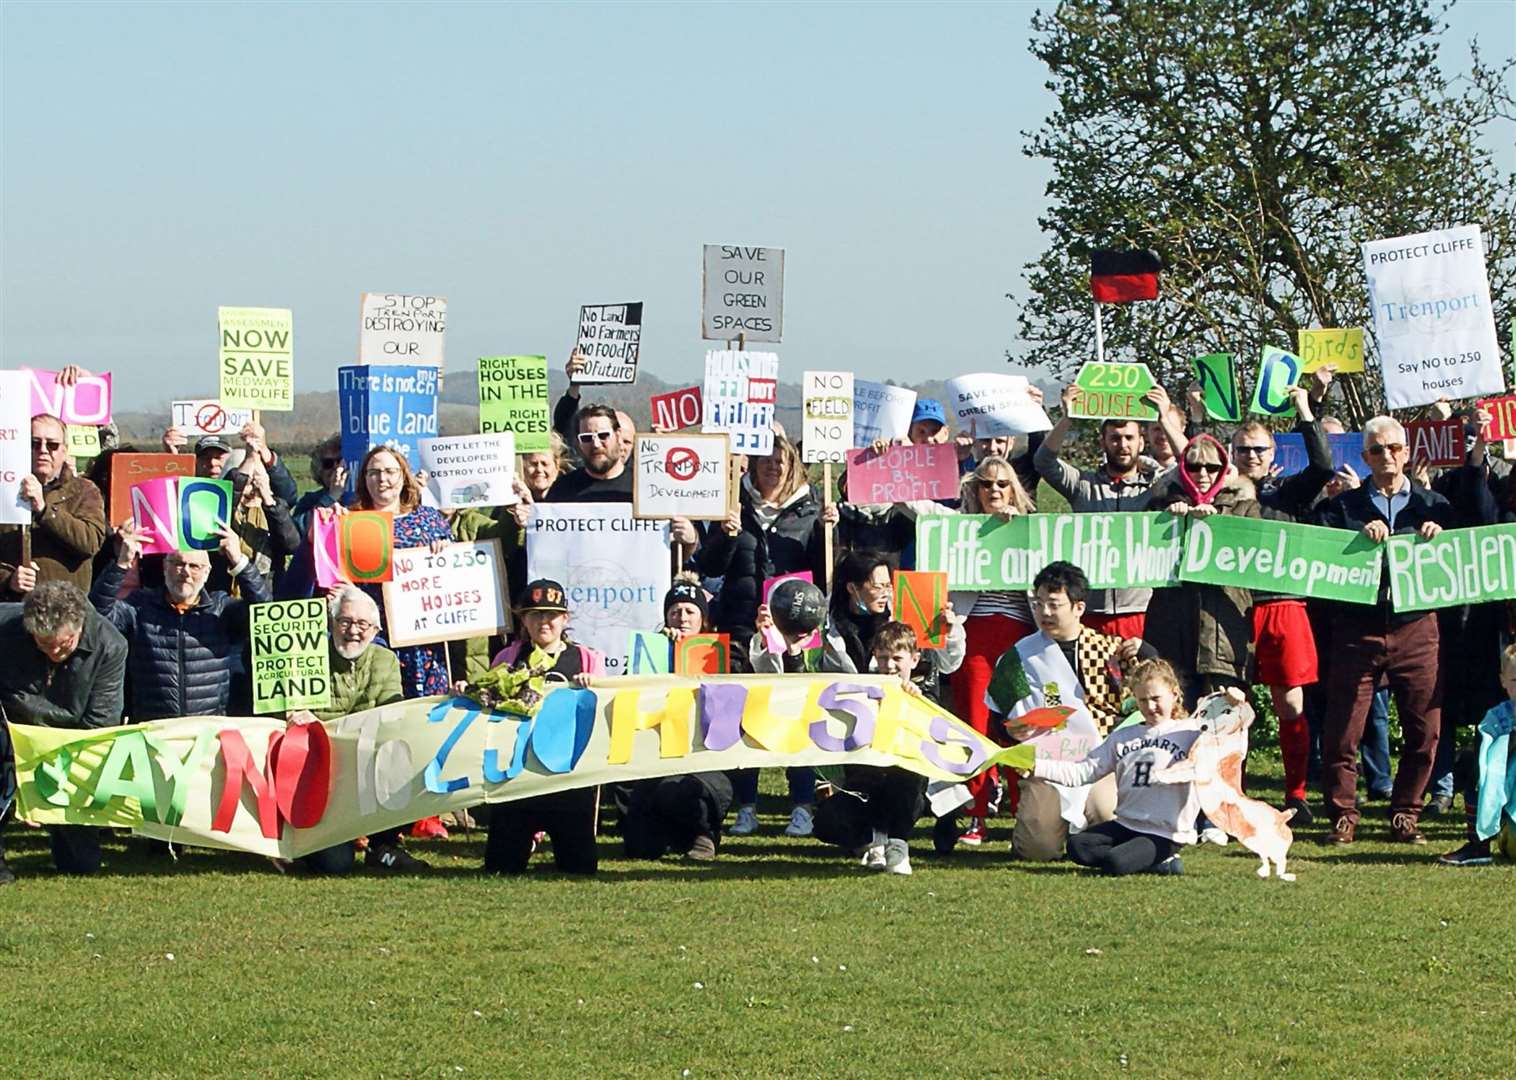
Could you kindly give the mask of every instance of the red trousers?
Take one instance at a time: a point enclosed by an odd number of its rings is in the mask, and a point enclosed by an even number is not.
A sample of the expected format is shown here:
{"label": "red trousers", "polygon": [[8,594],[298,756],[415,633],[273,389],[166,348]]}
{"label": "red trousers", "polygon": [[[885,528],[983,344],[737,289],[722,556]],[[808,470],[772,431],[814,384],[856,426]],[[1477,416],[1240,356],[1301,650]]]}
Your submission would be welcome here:
{"label": "red trousers", "polygon": [[[1035,626],[1003,615],[969,616],[965,623],[966,644],[964,661],[952,677],[957,716],[983,735],[989,733],[989,712],[984,699],[996,662],[1010,648],[1022,638],[1035,631]],[[998,770],[992,767],[967,782],[974,799],[969,812],[972,817],[986,816],[990,795],[998,778]],[[1016,789],[1013,784],[1011,798],[1015,798]]]}
{"label": "red trousers", "polygon": [[1144,637],[1146,612],[1132,612],[1121,614],[1086,614],[1082,620],[1083,624],[1093,630],[1125,640],[1131,638],[1140,638]]}

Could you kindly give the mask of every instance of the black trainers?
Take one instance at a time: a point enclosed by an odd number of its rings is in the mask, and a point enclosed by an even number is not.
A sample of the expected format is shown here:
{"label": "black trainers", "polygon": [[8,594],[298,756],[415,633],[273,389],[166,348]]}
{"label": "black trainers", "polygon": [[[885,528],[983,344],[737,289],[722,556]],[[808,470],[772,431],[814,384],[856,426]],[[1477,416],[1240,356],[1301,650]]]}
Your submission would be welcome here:
{"label": "black trainers", "polygon": [[709,835],[702,834],[696,836],[686,854],[687,858],[697,861],[713,861],[717,856],[717,849],[713,838]]}
{"label": "black trainers", "polygon": [[1310,825],[1314,820],[1314,816],[1306,799],[1294,797],[1286,799],[1285,810],[1294,810],[1295,812],[1289,823],[1292,828]]}
{"label": "black trainers", "polygon": [[1491,864],[1493,860],[1488,841],[1471,840],[1455,851],[1441,856],[1436,860],[1441,864],[1451,866],[1478,866]]}
{"label": "black trainers", "polygon": [[14,883],[16,879],[14,873],[10,870],[3,857],[0,857],[0,886],[2,886]]}
{"label": "black trainers", "polygon": [[1184,873],[1182,860],[1180,856],[1175,854],[1157,863],[1146,872],[1159,875],[1180,875]]}
{"label": "black trainers", "polygon": [[369,848],[365,858],[365,866],[393,873],[415,873],[430,870],[430,864],[413,856],[402,847],[395,845],[380,845]]}

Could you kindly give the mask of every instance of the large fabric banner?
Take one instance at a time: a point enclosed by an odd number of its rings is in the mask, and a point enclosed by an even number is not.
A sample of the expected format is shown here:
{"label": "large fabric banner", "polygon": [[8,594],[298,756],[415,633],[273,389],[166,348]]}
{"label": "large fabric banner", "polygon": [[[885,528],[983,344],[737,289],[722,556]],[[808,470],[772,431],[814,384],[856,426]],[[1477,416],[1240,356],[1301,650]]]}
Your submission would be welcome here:
{"label": "large fabric banner", "polygon": [[907,693],[889,676],[797,676],[627,677],[586,690],[563,686],[547,692],[535,717],[485,709],[465,698],[436,697],[402,702],[323,723],[292,723],[262,718],[192,717],[105,729],[81,730],[12,725],[21,814],[35,823],[128,827],[138,834],[178,842],[293,858],[360,836],[480,802],[501,802],[580,787],[683,773],[742,768],[860,764],[902,767],[937,780],[957,782],[993,764],[1000,748],[930,701]]}
{"label": "large fabric banner", "polygon": [[1381,547],[1357,532],[1267,520],[1216,515],[1189,521],[1179,576],[1182,581],[1228,586],[1364,604],[1376,603],[1381,571]]}
{"label": "large fabric banner", "polygon": [[920,517],[917,522],[917,570],[946,572],[951,591],[1029,590],[1037,573],[1050,562],[1065,560],[1082,567],[1095,589],[1157,587],[1177,583],[1183,520],[1164,513],[1023,514],[1004,522],[992,516],[947,514]]}
{"label": "large fabric banner", "polygon": [[1401,611],[1420,610],[1516,598],[1516,525],[1510,524],[1472,528],[1444,530],[1432,541],[1412,536],[1392,536],[1387,542],[1391,591],[1394,608]]}

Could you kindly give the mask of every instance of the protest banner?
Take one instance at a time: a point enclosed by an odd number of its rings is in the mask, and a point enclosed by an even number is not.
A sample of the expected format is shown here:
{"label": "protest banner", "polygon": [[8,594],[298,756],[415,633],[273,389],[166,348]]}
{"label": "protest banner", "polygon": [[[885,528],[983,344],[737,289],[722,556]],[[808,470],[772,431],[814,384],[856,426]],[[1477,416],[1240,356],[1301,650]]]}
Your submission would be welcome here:
{"label": "protest banner", "polygon": [[707,675],[724,675],[731,673],[731,643],[729,634],[694,634],[681,639],[674,643],[674,674],[689,677],[699,677]]}
{"label": "protest banner", "polygon": [[853,374],[849,372],[823,371],[805,371],[802,382],[803,412],[801,445],[804,463],[845,463],[848,450],[853,449]]}
{"label": "protest banner", "polygon": [[854,448],[865,448],[880,440],[907,439],[917,396],[916,392],[909,388],[854,378],[853,443]]}
{"label": "protest banner", "polygon": [[322,723],[292,723],[265,717],[186,717],[95,730],[11,725],[21,817],[38,824],[108,826],[175,843],[224,848],[288,859],[451,810],[581,788],[678,774],[798,766],[897,766],[947,784],[962,782],[998,762],[1002,749],[926,697],[905,692],[896,676],[806,674],[775,678],[747,676],[635,677],[587,689],[561,685],[548,691],[534,717],[484,708],[466,698],[433,697],[402,701]]}
{"label": "protest banner", "polygon": [[1145,363],[1088,361],[1082,365],[1075,382],[1076,392],[1073,397],[1069,414],[1073,418],[1094,419],[1130,419],[1145,421],[1157,419],[1157,410],[1142,397],[1157,384]]}
{"label": "protest banner", "polygon": [[21,481],[32,472],[30,444],[30,419],[32,415],[29,376],[22,370],[0,370],[0,525],[30,525],[32,521],[31,503],[21,498]]}
{"label": "protest banner", "polygon": [[784,250],[776,248],[704,245],[703,257],[702,338],[707,339],[734,339],[741,335],[749,342],[778,342],[782,340]]}
{"label": "protest banner", "polygon": [[102,425],[110,422],[112,405],[112,377],[110,373],[80,375],[75,384],[65,387],[57,381],[58,372],[24,368],[30,380],[31,415],[43,413],[56,417],[68,425]]}
{"label": "protest banner", "polygon": [[1267,416],[1280,417],[1293,417],[1297,414],[1289,391],[1296,385],[1302,373],[1301,361],[1292,354],[1272,346],[1263,347],[1249,411]]}
{"label": "protest banner", "polygon": [[1483,399],[1478,402],[1478,408],[1490,412],[1492,423],[1489,435],[1490,441],[1500,441],[1516,438],[1516,396],[1503,396],[1503,397]]}
{"label": "protest banner", "polygon": [[129,495],[132,521],[137,528],[146,530],[152,535],[142,550],[143,554],[165,554],[177,551],[214,551],[220,546],[219,525],[231,523],[234,500],[232,481],[191,476],[161,476],[132,485]]}
{"label": "protest banner", "polygon": [[1388,407],[1393,410],[1432,403],[1442,398],[1459,399],[1504,392],[1505,384],[1491,303],[1480,226],[1471,225],[1364,243],[1362,247],[1369,298]]}
{"label": "protest banner", "polygon": [[97,457],[101,454],[99,428],[94,426],[69,424],[66,428],[67,453],[75,459],[87,459]]}
{"label": "protest banner", "polygon": [[726,519],[729,494],[728,439],[725,435],[678,434],[657,436],[637,435],[634,446],[633,511],[636,518],[650,520],[666,520],[679,517],[695,520],[719,521]]}
{"label": "protest banner", "polygon": [[272,411],[293,411],[292,312],[286,309],[219,307],[218,312],[220,388],[218,399],[223,406]]}
{"label": "protest banner", "polygon": [[360,328],[357,365],[414,365],[443,368],[447,307],[446,297],[393,293],[363,292],[360,305]]}
{"label": "protest banner", "polygon": [[1188,520],[1179,580],[1360,604],[1377,603],[1381,566],[1381,548],[1358,532],[1271,520],[1218,515]]}
{"label": "protest banner", "polygon": [[1364,372],[1364,330],[1360,327],[1335,329],[1302,329],[1298,331],[1299,357],[1302,363],[1302,371],[1308,373],[1325,366],[1335,366],[1337,375]]}
{"label": "protest banner", "polygon": [[325,709],[331,706],[331,681],[328,642],[328,616],[326,600],[319,597],[249,605],[249,633],[253,673],[254,714],[275,714],[298,709]]}
{"label": "protest banner", "polygon": [[772,353],[724,350],[709,350],[706,356],[703,402],[702,431],[707,432],[725,432],[730,438],[732,452],[754,456],[766,456],[772,452],[774,438],[773,423],[777,394],[778,356]]}
{"label": "protest banner", "polygon": [[922,500],[954,499],[958,497],[961,477],[955,446],[949,443],[889,445],[880,454],[871,449],[850,450],[848,454],[847,483],[848,501],[862,505],[875,505]]}
{"label": "protest banner", "polygon": [[1425,610],[1516,599],[1516,525],[1504,524],[1471,528],[1446,529],[1430,540],[1408,535],[1392,536],[1386,541],[1393,607],[1398,611]]}
{"label": "protest banner", "polygon": [[908,626],[915,632],[917,645],[922,649],[940,649],[946,645],[947,629],[938,623],[948,600],[947,574],[940,572],[900,570],[895,574],[893,609],[894,617]]}
{"label": "protest banner", "polygon": [[1049,430],[1052,425],[1045,411],[1029,394],[1030,383],[1024,376],[993,373],[958,376],[947,381],[945,391],[949,406],[956,418],[958,433],[971,433],[977,438],[1020,435]]}
{"label": "protest banner", "polygon": [[444,508],[512,506],[519,500],[513,488],[515,465],[514,436],[509,431],[498,434],[423,438],[418,440],[419,467],[427,473],[427,486],[438,506]]}
{"label": "protest banner", "polygon": [[695,386],[668,392],[650,397],[650,411],[655,431],[668,432],[697,427],[701,423],[703,412],[701,387]]}
{"label": "protest banner", "polygon": [[671,582],[669,523],[634,518],[633,507],[625,504],[542,503],[534,504],[526,531],[528,579],[547,578],[564,584],[570,610],[569,629],[574,640],[605,653],[608,675],[621,675],[626,670],[629,633],[663,624],[662,602]]}
{"label": "protest banner", "polygon": [[438,369],[413,365],[374,366],[347,366],[338,368],[338,389],[341,424],[342,454],[351,486],[356,489],[362,458],[374,446],[384,446],[404,458],[413,473],[419,468],[419,440],[438,435]]}
{"label": "protest banner", "polygon": [[643,303],[634,303],[581,306],[576,351],[585,358],[585,364],[573,375],[572,382],[576,384],[627,384],[635,382],[639,358]]}
{"label": "protest banner", "polygon": [[628,663],[628,675],[664,675],[673,674],[672,640],[663,633],[656,631],[631,631],[627,647]]}
{"label": "protest banner", "polygon": [[547,367],[544,356],[498,356],[480,358],[478,363],[480,431],[485,434],[512,432],[515,437],[515,448],[518,455],[550,451],[551,437]]}
{"label": "protest banner", "polygon": [[951,591],[1029,590],[1036,575],[1048,562],[1070,561],[1085,571],[1091,589],[1164,587],[1176,582],[1181,551],[1183,519],[1163,513],[1103,513],[1018,515],[1007,522],[988,515],[936,514],[917,518],[917,570],[945,572]]}
{"label": "protest banner", "polygon": [[377,584],[391,580],[393,573],[393,513],[389,511],[362,511],[354,510],[342,515],[313,516],[310,523],[310,533],[317,584],[321,589],[345,582],[357,584]]}
{"label": "protest banner", "polygon": [[1240,395],[1233,356],[1228,353],[1215,353],[1196,357],[1193,362],[1197,379],[1201,385],[1205,408],[1208,418],[1238,423],[1242,418]]}
{"label": "protest banner", "polygon": [[[1275,452],[1273,464],[1278,468],[1280,477],[1292,476],[1304,470],[1309,460],[1302,435],[1295,432],[1274,433]],[[1366,467],[1362,457],[1363,438],[1360,432],[1328,433],[1326,437],[1332,457],[1334,472],[1350,465],[1360,477],[1366,476]]]}
{"label": "protest banner", "polygon": [[394,647],[506,634],[511,628],[503,551],[499,540],[451,543],[435,554],[428,548],[407,548],[393,552],[394,576],[382,586],[388,642]]}
{"label": "protest banner", "polygon": [[1434,420],[1411,422],[1404,425],[1412,462],[1423,462],[1433,467],[1446,467],[1462,465],[1465,459],[1463,421],[1455,417],[1444,420]]}
{"label": "protest banner", "polygon": [[252,410],[244,408],[229,409],[217,401],[204,399],[171,401],[171,414],[170,425],[178,427],[189,437],[209,435],[227,435],[239,433],[243,426],[252,420]]}
{"label": "protest banner", "polygon": [[194,476],[196,459],[192,454],[140,453],[117,453],[110,459],[111,473],[108,507],[108,522],[118,524],[131,514],[130,488],[134,485],[154,478],[170,476]]}

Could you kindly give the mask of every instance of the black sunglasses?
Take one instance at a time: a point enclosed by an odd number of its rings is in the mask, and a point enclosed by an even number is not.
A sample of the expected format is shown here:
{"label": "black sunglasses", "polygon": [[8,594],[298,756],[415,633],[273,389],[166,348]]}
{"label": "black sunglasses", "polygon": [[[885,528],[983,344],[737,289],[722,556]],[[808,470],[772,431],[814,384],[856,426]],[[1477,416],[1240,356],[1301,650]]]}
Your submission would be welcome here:
{"label": "black sunglasses", "polygon": [[32,450],[45,450],[48,452],[56,452],[62,449],[64,444],[60,441],[43,439],[34,437],[31,441]]}

